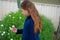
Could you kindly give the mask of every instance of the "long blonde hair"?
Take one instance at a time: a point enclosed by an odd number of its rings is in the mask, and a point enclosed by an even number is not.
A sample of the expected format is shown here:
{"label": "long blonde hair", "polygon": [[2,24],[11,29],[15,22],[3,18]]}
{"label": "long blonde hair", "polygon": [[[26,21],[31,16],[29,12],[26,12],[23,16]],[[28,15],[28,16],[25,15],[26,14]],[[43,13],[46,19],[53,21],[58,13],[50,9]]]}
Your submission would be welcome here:
{"label": "long blonde hair", "polygon": [[21,7],[22,9],[27,10],[30,14],[34,22],[34,33],[40,32],[42,28],[42,22],[39,14],[36,8],[35,9],[35,5],[31,2],[27,0],[26,0],[22,2]]}

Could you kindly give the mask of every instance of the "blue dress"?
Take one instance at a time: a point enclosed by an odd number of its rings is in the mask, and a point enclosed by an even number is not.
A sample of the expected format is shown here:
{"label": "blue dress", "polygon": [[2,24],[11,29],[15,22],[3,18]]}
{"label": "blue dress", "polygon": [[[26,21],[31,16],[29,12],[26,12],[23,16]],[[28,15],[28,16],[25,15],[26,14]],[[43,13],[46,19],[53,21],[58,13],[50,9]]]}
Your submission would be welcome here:
{"label": "blue dress", "polygon": [[32,16],[28,16],[25,21],[24,26],[24,28],[22,29],[18,29],[16,33],[17,34],[24,34],[22,36],[22,40],[40,40],[39,37],[40,32],[39,34],[39,32],[35,34],[34,33],[34,23],[31,17]]}

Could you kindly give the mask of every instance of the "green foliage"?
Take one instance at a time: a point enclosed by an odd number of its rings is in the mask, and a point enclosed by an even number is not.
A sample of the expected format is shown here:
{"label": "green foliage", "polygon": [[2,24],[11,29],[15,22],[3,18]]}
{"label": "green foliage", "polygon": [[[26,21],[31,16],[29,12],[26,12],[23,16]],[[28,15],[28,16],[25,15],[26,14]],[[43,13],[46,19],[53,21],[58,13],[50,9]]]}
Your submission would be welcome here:
{"label": "green foliage", "polygon": [[42,33],[41,31],[40,36],[41,40],[53,40],[54,32],[54,27],[51,21],[52,20],[50,20],[46,17],[45,16],[41,16],[42,22]]}
{"label": "green foliage", "polygon": [[[23,29],[23,25],[26,18],[22,13],[21,11],[17,11],[16,13],[12,12],[5,16],[3,20],[1,21],[0,22],[0,40],[13,40],[11,39],[16,40],[21,40],[22,36],[22,34],[19,34],[17,35],[10,30],[10,27],[12,27],[12,25],[15,25],[16,28]],[[44,16],[41,16],[42,20],[42,26],[43,24],[42,29],[42,31],[39,36],[41,40],[53,40],[54,27],[51,21],[52,20],[50,20]]]}
{"label": "green foliage", "polygon": [[[10,30],[10,27],[11,29],[12,25],[15,25],[16,28],[22,29],[23,27],[24,21],[26,17],[23,15],[21,11],[19,11],[15,13],[13,12],[12,12],[5,16],[5,17],[2,21],[0,29],[1,33],[0,34],[0,40],[7,40],[5,39],[9,40],[12,39],[16,40],[20,40],[22,35],[21,34],[17,35]],[[5,32],[4,36],[3,33],[3,32]],[[3,26],[2,27],[2,25],[3,25]],[[3,35],[3,36],[2,37],[2,35]]]}
{"label": "green foliage", "polygon": [[60,34],[58,39],[59,40],[60,40]]}

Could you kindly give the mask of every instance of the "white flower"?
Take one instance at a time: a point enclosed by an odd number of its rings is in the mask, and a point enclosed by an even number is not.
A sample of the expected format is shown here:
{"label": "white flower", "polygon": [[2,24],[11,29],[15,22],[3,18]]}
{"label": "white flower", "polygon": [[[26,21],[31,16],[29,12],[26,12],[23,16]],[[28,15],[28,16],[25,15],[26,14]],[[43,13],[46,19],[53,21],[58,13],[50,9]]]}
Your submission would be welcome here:
{"label": "white flower", "polygon": [[12,25],[12,27],[15,27],[15,25]]}
{"label": "white flower", "polygon": [[12,38],[9,40],[14,40]]}
{"label": "white flower", "polygon": [[2,33],[1,35],[3,36],[5,34]]}
{"label": "white flower", "polygon": [[10,33],[7,34],[10,35]]}
{"label": "white flower", "polygon": [[1,24],[2,27],[5,25]]}
{"label": "white flower", "polygon": [[11,17],[14,18],[16,17]]}
{"label": "white flower", "polygon": [[5,34],[5,31],[3,31],[3,34]]}
{"label": "white flower", "polygon": [[9,27],[10,30],[13,30],[11,29],[13,28]]}
{"label": "white flower", "polygon": [[3,36],[5,33],[5,31],[2,32],[4,33],[0,34]]}
{"label": "white flower", "polygon": [[18,17],[21,19],[23,17]]}
{"label": "white flower", "polygon": [[11,17],[11,15],[8,16]]}

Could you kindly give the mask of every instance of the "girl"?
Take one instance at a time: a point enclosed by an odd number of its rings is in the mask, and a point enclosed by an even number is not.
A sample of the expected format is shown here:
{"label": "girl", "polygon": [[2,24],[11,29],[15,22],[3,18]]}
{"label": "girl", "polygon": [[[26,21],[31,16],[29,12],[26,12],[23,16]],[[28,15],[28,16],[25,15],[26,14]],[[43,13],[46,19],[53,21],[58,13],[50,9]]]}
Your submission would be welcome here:
{"label": "girl", "polygon": [[24,15],[27,17],[24,24],[24,28],[22,29],[18,29],[14,27],[13,26],[12,31],[16,33],[17,34],[24,34],[22,36],[22,40],[40,40],[38,36],[40,33],[42,28],[42,24],[41,19],[39,15],[37,10],[32,2],[28,1],[23,1],[21,5],[21,9]]}

